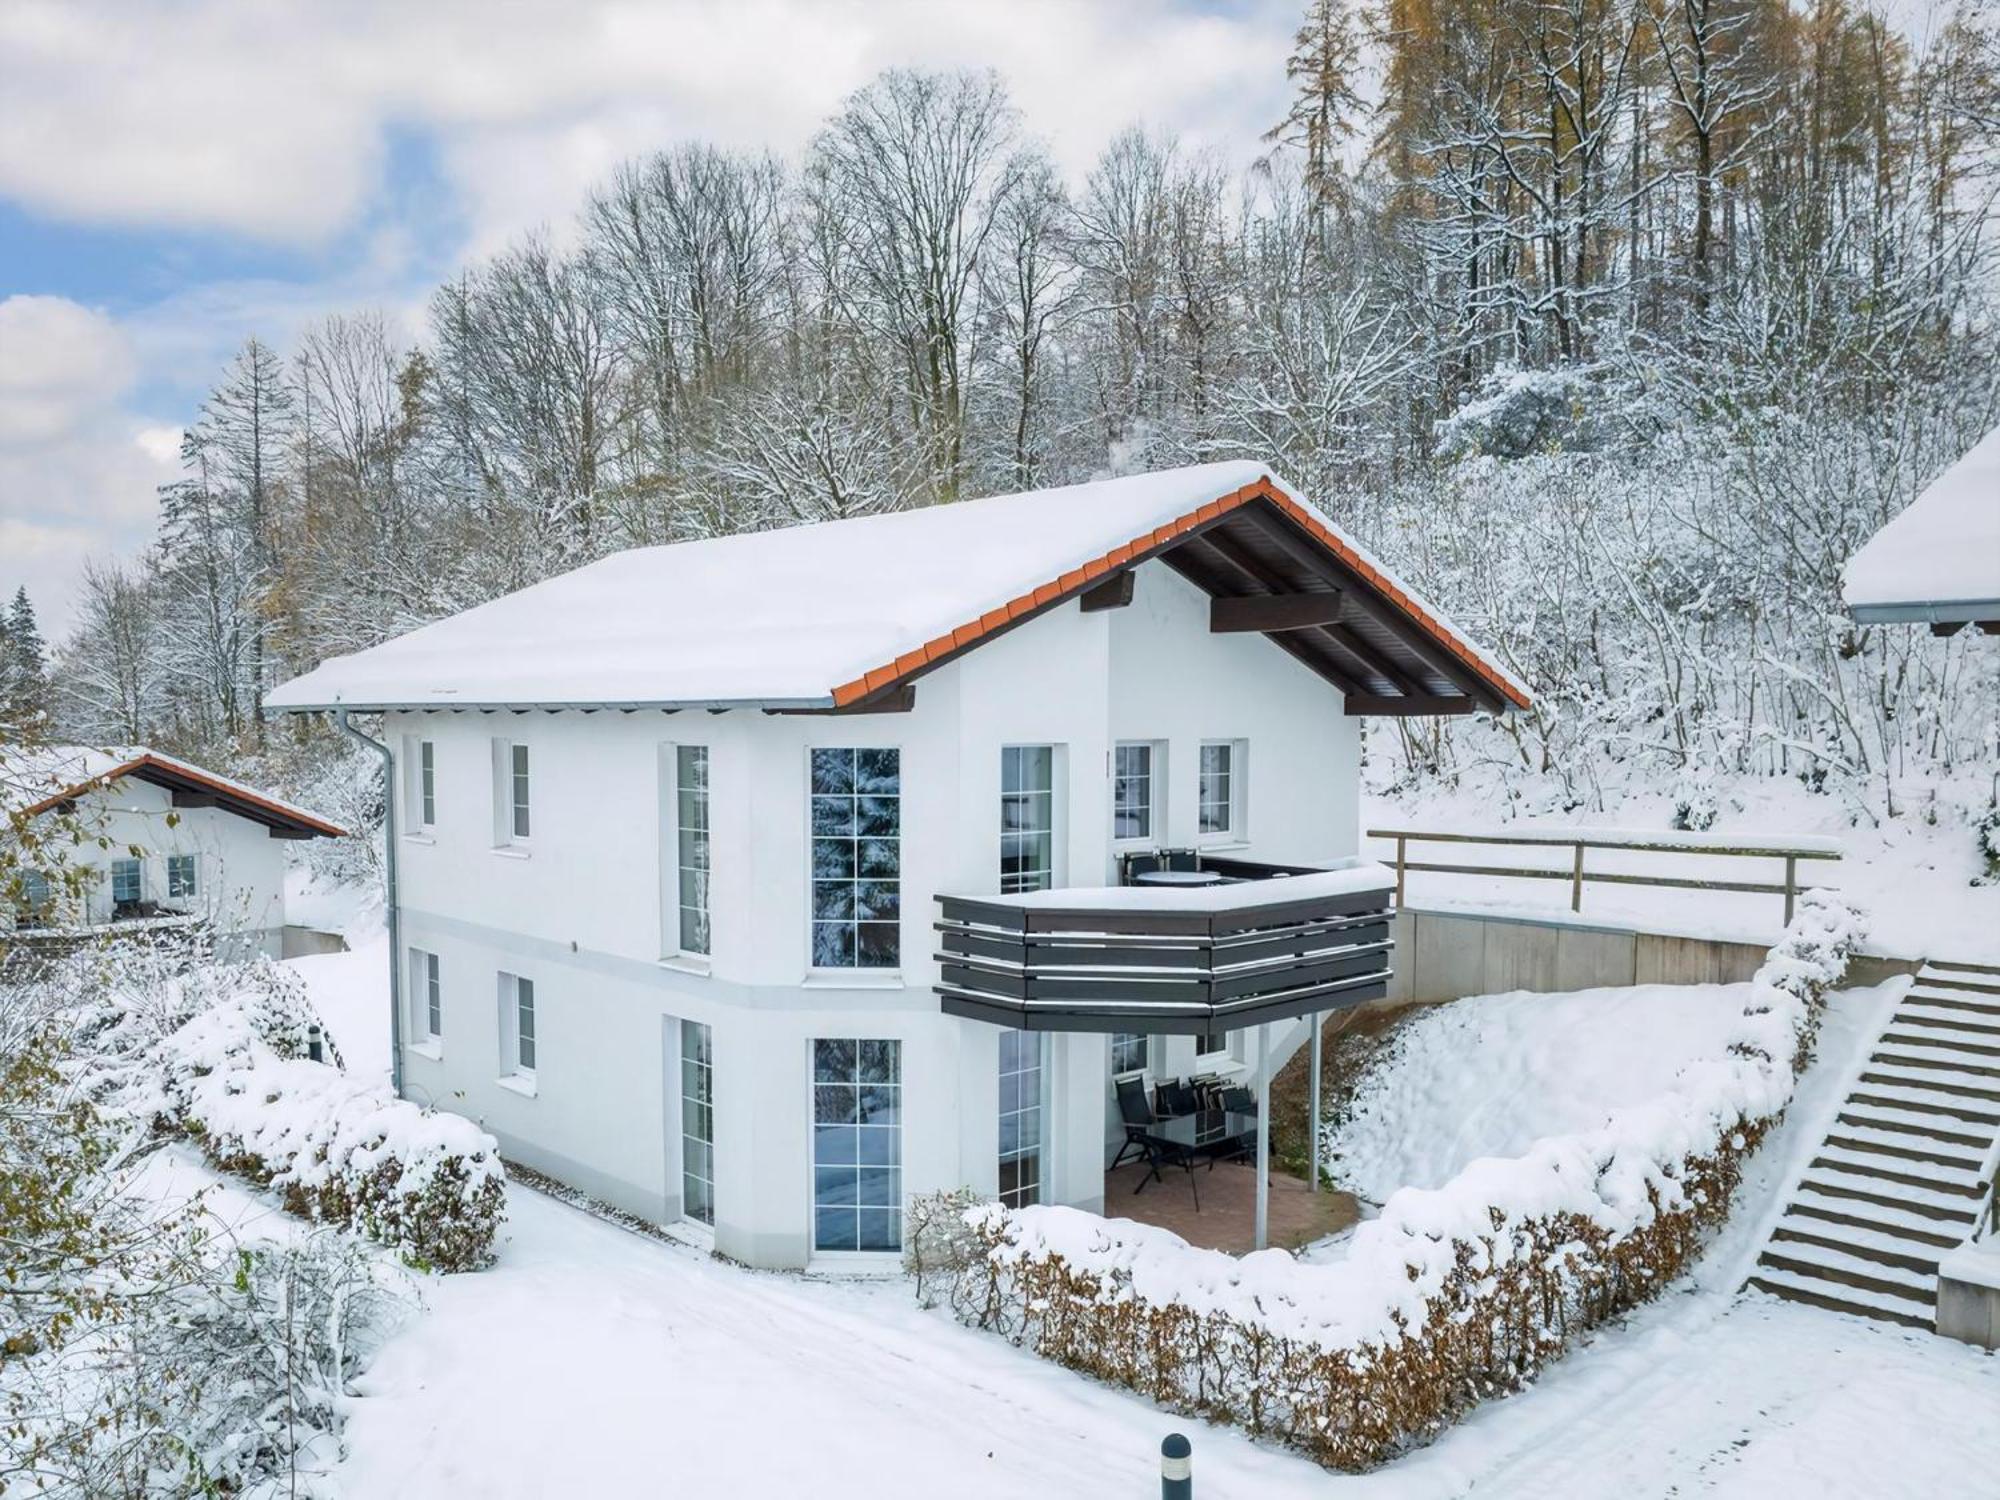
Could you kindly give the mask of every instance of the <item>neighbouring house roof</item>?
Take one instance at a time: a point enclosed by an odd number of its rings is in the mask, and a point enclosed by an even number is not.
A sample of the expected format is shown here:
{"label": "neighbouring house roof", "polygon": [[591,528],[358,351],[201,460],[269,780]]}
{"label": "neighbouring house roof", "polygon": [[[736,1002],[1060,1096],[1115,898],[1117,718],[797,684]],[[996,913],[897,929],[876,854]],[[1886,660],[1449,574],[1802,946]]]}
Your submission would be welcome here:
{"label": "neighbouring house roof", "polygon": [[141,747],[124,747],[107,750],[75,746],[53,746],[9,754],[0,769],[0,799],[9,811],[32,817],[127,778],[168,789],[182,806],[214,806],[261,825],[282,837],[343,837],[345,830],[311,812],[175,758]]}
{"label": "neighbouring house roof", "polygon": [[1255,462],[1213,464],[859,518],[623,552],[322,666],[266,695],[266,706],[290,711],[606,707],[753,707],[812,710],[864,708],[993,636],[1158,557],[1219,600],[1312,594],[1293,621],[1238,608],[1234,629],[1271,617],[1270,638],[1347,694],[1350,712],[1500,712],[1530,703],[1526,689],[1436,610],[1400,584],[1342,530]]}
{"label": "neighbouring house roof", "polygon": [[1924,490],[1917,499],[1877,532],[1848,562],[1843,579],[1844,599],[1856,620],[1864,624],[1908,621],[1937,623],[2000,622],[2000,430],[1996,428]]}

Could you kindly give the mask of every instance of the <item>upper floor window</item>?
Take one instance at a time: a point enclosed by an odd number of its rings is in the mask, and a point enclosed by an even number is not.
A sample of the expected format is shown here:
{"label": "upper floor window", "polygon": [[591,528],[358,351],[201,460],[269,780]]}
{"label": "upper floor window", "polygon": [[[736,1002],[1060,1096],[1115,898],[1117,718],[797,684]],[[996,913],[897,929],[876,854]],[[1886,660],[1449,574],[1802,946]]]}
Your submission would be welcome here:
{"label": "upper floor window", "polygon": [[411,832],[426,831],[434,827],[436,820],[436,766],[434,741],[406,735],[402,742],[404,789],[404,813]]}
{"label": "upper floor window", "polygon": [[143,866],[139,858],[120,858],[110,861],[110,871],[113,907],[140,903],[143,899]]}
{"label": "upper floor window", "polygon": [[817,748],[811,751],[810,779],[811,877],[811,963],[816,967],[897,968],[900,958],[900,752],[894,748],[842,749]]}
{"label": "upper floor window", "polygon": [[1054,884],[1054,749],[1049,746],[1009,746],[1002,749],[1001,838],[1000,891],[1007,894],[1048,889]]}
{"label": "upper floor window", "polygon": [[198,896],[198,859],[194,853],[169,855],[166,864],[169,899],[188,899]]}
{"label": "upper floor window", "polygon": [[1200,748],[1198,795],[1198,833],[1205,837],[1240,836],[1242,823],[1241,810],[1243,786],[1244,757],[1238,741],[1205,742]]}
{"label": "upper floor window", "polygon": [[706,746],[678,745],[674,752],[674,787],[678,949],[685,954],[707,955],[710,951],[709,885],[710,875],[709,784],[709,752]]}
{"label": "upper floor window", "polygon": [[530,750],[526,743],[496,740],[494,744],[494,817],[496,845],[525,844],[531,834],[531,810]]}
{"label": "upper floor window", "polygon": [[1156,784],[1156,746],[1150,742],[1121,742],[1113,750],[1113,837],[1119,841],[1156,838],[1155,790]]}
{"label": "upper floor window", "polygon": [[47,873],[32,868],[20,871],[17,920],[21,926],[33,921],[46,920],[53,908],[53,884]]}

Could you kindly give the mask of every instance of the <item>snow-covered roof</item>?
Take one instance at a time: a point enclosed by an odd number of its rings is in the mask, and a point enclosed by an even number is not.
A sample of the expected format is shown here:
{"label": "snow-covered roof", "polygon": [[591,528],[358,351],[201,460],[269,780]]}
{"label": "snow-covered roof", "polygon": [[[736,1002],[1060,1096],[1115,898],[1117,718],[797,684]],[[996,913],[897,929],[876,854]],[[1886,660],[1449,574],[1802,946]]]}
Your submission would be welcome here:
{"label": "snow-covered roof", "polygon": [[1846,564],[1843,593],[1850,611],[1861,623],[2000,621],[2000,429],[1995,429],[1945,472],[1910,505],[1875,534]]}
{"label": "snow-covered roof", "polygon": [[1527,691],[1432,608],[1403,589],[1333,522],[1290,494],[1261,463],[1233,461],[878,515],[622,552],[349,656],[335,658],[267,695],[266,706],[288,710],[579,706],[828,708],[875,694],[1142,559],[1230,508],[1260,499],[1274,503],[1489,687],[1495,701],[1526,705]]}
{"label": "snow-covered roof", "polygon": [[342,837],[346,831],[319,815],[179,759],[144,747],[96,748],[66,744],[0,752],[0,810],[34,815],[128,777],[176,790],[211,796],[219,807],[265,825],[308,836]]}

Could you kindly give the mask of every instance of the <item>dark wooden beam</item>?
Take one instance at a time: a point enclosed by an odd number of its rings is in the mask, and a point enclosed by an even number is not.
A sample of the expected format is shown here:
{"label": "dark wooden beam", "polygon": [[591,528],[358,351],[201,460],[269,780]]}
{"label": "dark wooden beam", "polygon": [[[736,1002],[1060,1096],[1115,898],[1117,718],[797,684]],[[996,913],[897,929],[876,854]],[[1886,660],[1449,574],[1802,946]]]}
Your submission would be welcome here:
{"label": "dark wooden beam", "polygon": [[1345,712],[1347,716],[1388,716],[1397,717],[1466,715],[1482,706],[1471,698],[1462,696],[1412,695],[1387,696],[1349,694],[1346,699]]}
{"label": "dark wooden beam", "polygon": [[1969,622],[1961,620],[1957,621],[1935,621],[1930,624],[1930,632],[1934,637],[1948,638],[1961,632]]}
{"label": "dark wooden beam", "polygon": [[[1302,665],[1346,694],[1362,692],[1363,688],[1313,644],[1318,638],[1302,632],[1280,632],[1267,635],[1267,639],[1299,661]],[[1204,592],[1214,596],[1222,586],[1222,582],[1184,545],[1162,558],[1166,563]],[[1203,542],[1212,541],[1212,534],[1203,538]]]}
{"label": "dark wooden beam", "polygon": [[1133,602],[1135,573],[1130,569],[1112,575],[1084,591],[1078,598],[1081,612],[1091,612],[1125,608]]}
{"label": "dark wooden beam", "polygon": [[917,688],[915,682],[904,682],[840,708],[807,708],[767,709],[763,710],[767,715],[842,716],[873,714],[906,713],[914,711]]}
{"label": "dark wooden beam", "polygon": [[1984,620],[1978,622],[1978,627],[1982,633],[1991,636],[2000,636],[2000,619]]}
{"label": "dark wooden beam", "polygon": [[[1376,646],[1344,622],[1336,621],[1324,627],[1324,633],[1368,669],[1390,683],[1401,693],[1422,695],[1427,689]],[[1207,539],[1223,557],[1254,581],[1274,590],[1289,591],[1293,587],[1282,575],[1267,565],[1228,531],[1218,530]],[[1345,603],[1345,590],[1334,595]],[[1325,572],[1323,563],[1314,571]]]}
{"label": "dark wooden beam", "polygon": [[211,808],[218,806],[219,800],[216,794],[177,789],[171,791],[171,805],[176,808],[186,808],[190,809]]}
{"label": "dark wooden beam", "polygon": [[268,836],[274,839],[289,841],[297,841],[308,840],[318,836],[314,831],[295,827],[267,826]]}
{"label": "dark wooden beam", "polygon": [[[1502,713],[1510,706],[1504,695],[1393,603],[1356,577],[1351,592],[1352,602],[1426,664],[1484,707]],[[1282,513],[1264,506],[1250,505],[1240,511],[1292,557],[1314,567],[1328,568],[1333,560]]]}
{"label": "dark wooden beam", "polygon": [[1211,633],[1268,633],[1306,629],[1339,623],[1343,605],[1343,594],[1336,591],[1323,593],[1280,593],[1239,597],[1216,597],[1211,599]]}

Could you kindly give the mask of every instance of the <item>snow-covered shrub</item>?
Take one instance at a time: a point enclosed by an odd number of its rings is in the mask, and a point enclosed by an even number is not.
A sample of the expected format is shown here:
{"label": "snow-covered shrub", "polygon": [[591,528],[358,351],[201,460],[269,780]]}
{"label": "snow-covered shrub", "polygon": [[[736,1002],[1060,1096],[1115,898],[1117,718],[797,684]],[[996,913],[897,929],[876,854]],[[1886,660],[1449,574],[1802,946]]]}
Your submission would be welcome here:
{"label": "snow-covered shrub", "polygon": [[1681,831],[1703,832],[1713,828],[1719,813],[1719,809],[1713,772],[1706,766],[1698,766],[1683,774],[1675,786],[1672,826]]}
{"label": "snow-covered shrub", "polygon": [[363,1232],[421,1265],[443,1271],[473,1270],[489,1262],[504,1204],[504,1174],[495,1140],[462,1117],[425,1110],[325,1064],[280,1056],[257,1034],[250,1006],[220,1006],[198,1015],[164,1044],[165,1089],[182,1127],[218,1165],[274,1187],[292,1212]]}
{"label": "snow-covered shrub", "polygon": [[966,1212],[985,1201],[974,1189],[960,1188],[910,1196],[905,1209],[904,1269],[915,1280],[918,1299],[928,1306],[932,1284],[941,1278],[951,1285],[985,1249],[983,1240],[967,1220]]}
{"label": "snow-covered shrub", "polygon": [[1532,369],[1501,367],[1481,381],[1477,395],[1437,423],[1437,450],[1443,457],[1477,454],[1512,459],[1557,449],[1590,446],[1597,440],[1588,419],[1592,394],[1590,373],[1576,368]]}
{"label": "snow-covered shrub", "polygon": [[1978,882],[1989,884],[2000,883],[2000,797],[1996,797],[1975,825],[1976,847],[1984,868]]}
{"label": "snow-covered shrub", "polygon": [[1366,1468],[1428,1438],[1487,1396],[1518,1388],[1579,1333],[1653,1296],[1690,1264],[1727,1212],[1748,1154],[1783,1113],[1817,1031],[1822,1004],[1862,936],[1858,914],[1826,892],[1809,893],[1759,973],[1725,1054],[1690,1062],[1665,1096],[1616,1112],[1597,1130],[1542,1140],[1518,1158],[1478,1160],[1439,1190],[1403,1189],[1356,1232],[1346,1261],[1306,1266],[1279,1249],[1239,1258],[1192,1247],[1168,1231],[1055,1207],[976,1206],[965,1214],[987,1251],[968,1265],[950,1299],[958,1314],[1070,1367],[1142,1392],[1157,1402],[1284,1439],[1331,1467]]}

